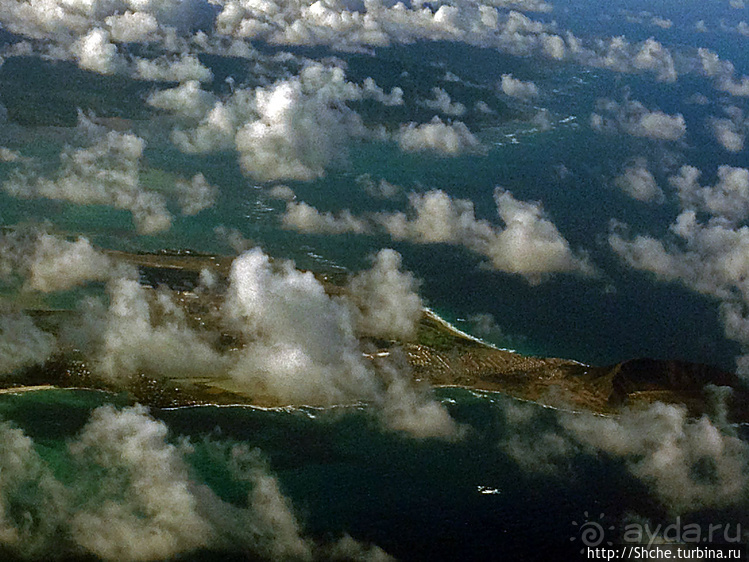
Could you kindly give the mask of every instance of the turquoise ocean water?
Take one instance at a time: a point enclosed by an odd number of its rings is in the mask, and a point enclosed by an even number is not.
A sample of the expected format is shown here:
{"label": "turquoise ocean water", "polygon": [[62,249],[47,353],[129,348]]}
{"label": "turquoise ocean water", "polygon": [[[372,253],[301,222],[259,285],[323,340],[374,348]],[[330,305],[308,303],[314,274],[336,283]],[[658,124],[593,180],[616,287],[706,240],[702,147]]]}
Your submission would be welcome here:
{"label": "turquoise ocean water", "polygon": [[[403,265],[421,280],[420,291],[427,305],[461,329],[524,353],[565,357],[599,365],[637,357],[684,359],[732,369],[739,346],[725,338],[714,300],[625,267],[612,254],[606,240],[611,218],[628,222],[636,232],[663,234],[677,209],[672,196],[663,207],[642,206],[611,187],[609,179],[619,172],[617,156],[655,150],[645,139],[595,134],[586,123],[598,97],[621,100],[626,85],[633,97],[673,113],[674,87],[682,98],[706,86],[706,80],[685,78],[679,85],[644,83],[641,79],[567,65],[550,70],[550,63],[508,57],[489,49],[434,43],[377,49],[376,56],[340,52],[347,65],[347,79],[358,82],[371,75],[386,91],[397,85],[404,89],[406,101],[428,96],[438,74],[457,72],[464,81],[446,88],[467,106],[484,99],[494,114],[470,113],[463,119],[487,149],[485,154],[442,159],[426,154],[403,154],[393,142],[352,141],[345,161],[331,165],[324,178],[309,182],[287,182],[299,198],[324,211],[350,210],[355,213],[403,209],[407,193],[439,189],[474,202],[477,216],[498,225],[493,189],[502,186],[524,201],[542,200],[546,212],[573,248],[583,248],[603,274],[592,280],[558,276],[538,285],[482,267],[482,258],[458,247],[397,243],[384,236],[323,236],[298,234],[279,228],[285,203],[269,198],[267,187],[240,173],[235,152],[185,156],[167,143],[167,118],[153,116],[145,102],[155,84],[86,73],[67,63],[24,57],[9,58],[0,68],[0,98],[10,118],[0,133],[0,142],[54,169],[60,149],[73,140],[78,111],[131,120],[133,130],[149,138],[145,158],[153,185],[201,172],[220,190],[216,205],[194,217],[177,217],[168,233],[138,237],[128,212],[40,199],[23,201],[0,192],[0,225],[9,226],[25,221],[49,222],[53,231],[84,235],[102,247],[134,251],[168,248],[225,254],[234,252],[213,230],[218,224],[235,230],[271,255],[294,259],[298,267],[321,271],[356,271],[368,266],[370,255],[387,246],[403,254]],[[509,444],[518,441],[531,449],[548,446],[536,437],[561,431],[558,412],[498,395],[458,389],[437,389],[436,397],[468,432],[458,443],[415,439],[382,429],[371,407],[263,409],[213,406],[150,411],[147,419],[166,424],[166,442],[174,446],[194,485],[207,485],[225,504],[245,508],[252,485],[232,464],[230,450],[256,451],[291,503],[305,537],[324,545],[347,533],[359,541],[375,544],[400,560],[572,560],[581,550],[577,522],[603,514],[616,529],[635,516],[667,524],[674,516],[622,459],[571,447],[545,470],[530,470],[509,453]],[[102,475],[75,470],[74,446],[96,409],[109,403],[125,409],[127,399],[92,391],[52,391],[0,396],[4,436],[21,429],[40,463],[69,491]],[[684,116],[697,141],[681,148],[688,162],[714,172],[716,156],[703,146],[706,109],[695,106]],[[509,71],[535,82],[546,95],[535,105],[517,104],[496,95],[496,80]],[[214,72],[213,92],[228,94],[227,75],[250,86],[256,78],[247,63],[238,59],[200,56]],[[610,31],[592,8],[581,21],[573,3],[560,2],[553,16],[581,34]],[[357,107],[365,122],[429,120],[429,112],[412,104],[384,116],[363,103]],[[356,187],[356,178],[366,173],[404,188],[399,199],[377,200]],[[202,548],[179,555],[178,560],[245,559],[247,551],[240,545]],[[740,502],[738,508],[690,511],[685,517],[703,523],[719,518],[743,524],[747,518]],[[7,505],[19,511],[36,501],[37,483],[7,491]],[[497,328],[478,334],[473,316],[491,313]],[[124,492],[104,490],[78,501],[105,502]],[[49,305],[69,307],[81,293],[51,297]],[[540,127],[532,120],[541,106],[548,110],[549,128]],[[521,424],[506,413],[519,408],[533,421]],[[0,162],[0,182],[12,177],[14,165]],[[725,431],[746,440],[745,427],[731,427]],[[739,165],[741,156],[721,155],[720,162]],[[45,520],[42,507],[36,525]]]}

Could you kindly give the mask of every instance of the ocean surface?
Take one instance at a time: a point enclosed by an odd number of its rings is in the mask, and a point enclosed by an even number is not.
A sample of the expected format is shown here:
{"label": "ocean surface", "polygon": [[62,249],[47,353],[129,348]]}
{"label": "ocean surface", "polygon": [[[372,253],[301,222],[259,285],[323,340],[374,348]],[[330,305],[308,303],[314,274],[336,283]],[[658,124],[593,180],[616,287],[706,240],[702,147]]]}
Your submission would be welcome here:
{"label": "ocean surface", "polygon": [[[296,79],[303,68],[317,64],[342,73],[346,86],[326,84],[293,100],[277,157],[318,158],[305,133],[322,122],[318,137],[332,146],[319,174],[305,181],[283,177],[262,181],[258,170],[242,170],[232,135],[257,115],[251,112],[232,123],[231,142],[194,153],[179,150],[173,134],[197,126],[198,120],[148,105],[152,95],[178,87],[180,80],[134,78],[132,67],[137,57],[154,58],[161,47],[176,61],[175,46],[122,41],[111,44],[129,70],[84,70],[79,35],[105,26],[105,2],[60,10],[92,21],[70,29],[13,27],[13,17],[0,8],[0,148],[0,222],[4,230],[26,225],[71,240],[82,235],[96,247],[133,252],[180,250],[235,256],[252,247],[319,273],[355,273],[368,268],[379,249],[392,248],[402,256],[402,269],[414,273],[424,304],[459,329],[499,347],[604,366],[639,357],[687,360],[732,370],[747,347],[745,270],[726,266],[717,289],[693,281],[712,256],[732,246],[679,240],[672,225],[685,204],[669,180],[685,164],[701,170],[700,186],[716,186],[719,166],[749,167],[744,141],[749,132],[747,95],[729,96],[719,79],[696,68],[695,50],[708,47],[733,64],[736,81],[749,72],[744,2],[603,2],[555,0],[553,11],[528,12],[551,33],[572,32],[594,50],[623,35],[632,43],[654,39],[673,50],[679,81],[661,80],[646,65],[618,70],[572,58],[563,62],[465,41],[392,39],[387,45],[337,50],[316,43],[285,45],[246,40],[250,55],[227,51],[224,31],[213,36],[203,20],[184,33],[206,30],[208,35],[179,45],[212,75],[194,88],[222,104]],[[693,420],[682,407],[660,404],[615,418],[558,410],[496,394],[457,388],[426,390],[460,427],[459,439],[421,438],[387,427],[377,404],[267,409],[244,406],[209,406],[146,410],[120,395],[84,390],[53,390],[0,394],[0,559],[213,560],[387,560],[385,553],[401,561],[582,560],[584,547],[621,543],[626,525],[650,526],[659,542],[667,525],[728,526],[749,544],[749,428],[726,423],[720,390],[710,415]],[[549,220],[576,255],[587,256],[596,275],[557,273],[537,279],[500,271],[467,244],[397,240],[383,231],[338,234],[299,232],[283,226],[287,202],[272,195],[280,184],[320,212],[370,218],[375,213],[409,212],[409,197],[440,189],[454,201],[470,202],[476,219],[504,229],[494,195],[499,186]],[[78,200],[80,193],[46,197],[12,190],[58,174],[79,154],[124,131],[143,139],[145,149],[136,162],[136,189],[163,199],[174,220],[163,232],[137,233],[133,209]],[[91,297],[107,300],[107,288],[100,275],[85,286],[47,294],[21,289],[32,255],[14,256],[4,244],[0,249],[0,317],[31,301],[33,308],[73,310]],[[637,235],[655,237],[679,260],[688,249],[700,255],[667,281],[629,264],[613,251],[608,237],[621,229],[630,241]],[[437,113],[448,125],[460,120],[475,136],[481,149],[452,154],[404,149],[396,139],[405,123],[428,123]],[[201,173],[216,190],[215,200],[194,216],[180,215],[173,191],[176,181]],[[615,185],[625,165],[644,160],[664,200],[637,201]],[[627,131],[638,113],[682,117],[686,133],[676,140]],[[699,223],[746,234],[746,217],[713,216],[706,201],[693,202]],[[371,80],[385,93],[401,88],[404,103],[388,105],[343,93]],[[730,117],[743,147],[733,152],[719,145],[711,126]],[[508,73],[538,89],[528,100],[502,93],[501,78]],[[607,115],[610,130],[594,130],[590,115],[608,104],[622,109]],[[0,360],[15,353],[14,337],[0,324]],[[334,119],[353,114],[369,133],[357,135]],[[429,105],[442,89],[463,111]],[[113,163],[94,160],[90,167],[111,183]],[[361,187],[382,181],[394,188],[390,197]],[[225,2],[195,2],[205,19]],[[604,534],[587,543],[582,528],[594,524]],[[329,2],[360,14],[367,2]],[[303,105],[328,88],[335,92],[321,105]],[[504,13],[524,2],[494,2]],[[725,319],[733,304],[740,313],[733,326]],[[3,269],[14,258],[22,272]],[[748,197],[739,187],[724,197]],[[313,121],[317,110],[333,121]],[[428,12],[442,2],[418,4]],[[697,19],[711,32],[696,30]]]}
{"label": "ocean surface", "polygon": [[[398,560],[499,560],[507,558],[529,560],[583,559],[580,526],[586,519],[606,523],[607,540],[620,543],[623,528],[634,515],[651,517],[652,528],[674,522],[648,492],[648,487],[629,473],[624,463],[615,457],[577,452],[553,461],[548,470],[530,470],[509,453],[510,442],[519,439],[532,449],[545,432],[559,430],[556,411],[495,394],[458,389],[439,389],[436,396],[468,433],[457,443],[419,439],[381,430],[368,407],[260,409],[249,407],[200,407],[150,411],[151,420],[168,425],[167,442],[178,446],[193,485],[207,485],[223,501],[239,507],[246,506],[250,484],[237,473],[231,450],[255,451],[277,477],[282,491],[291,502],[305,536],[322,544],[347,534],[364,543],[376,544]],[[0,396],[0,415],[33,441],[33,447],[54,476],[72,490],[96,474],[71,471],[71,448],[96,408],[113,403],[125,407],[124,398],[83,390],[55,390]],[[240,543],[221,549],[201,549],[178,556],[180,560],[245,559],[247,548]],[[746,525],[746,514],[740,510],[702,512],[683,517],[682,524],[730,521],[734,525]],[[517,407],[533,418],[533,432],[524,435],[503,412]],[[105,494],[93,495],[93,502],[105,502],[128,492],[111,487]],[[20,508],[25,498],[14,497]]]}

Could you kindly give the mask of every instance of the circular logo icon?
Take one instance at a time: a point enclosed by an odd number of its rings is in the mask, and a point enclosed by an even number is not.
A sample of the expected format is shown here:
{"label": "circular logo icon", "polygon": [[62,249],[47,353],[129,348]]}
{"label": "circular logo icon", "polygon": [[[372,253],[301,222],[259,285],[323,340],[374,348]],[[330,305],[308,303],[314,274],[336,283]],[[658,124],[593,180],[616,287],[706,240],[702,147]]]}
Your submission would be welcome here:
{"label": "circular logo icon", "polygon": [[[597,547],[603,543],[605,539],[606,531],[603,524],[605,515],[602,513],[599,515],[598,520],[591,520],[588,511],[584,512],[585,519],[581,524],[576,521],[572,521],[573,526],[578,527],[577,534],[571,537],[569,541],[575,541],[579,538],[583,546],[580,552],[584,552],[586,547],[593,548]],[[608,530],[614,530],[614,526],[609,526]],[[610,541],[607,541],[608,546],[612,544]]]}

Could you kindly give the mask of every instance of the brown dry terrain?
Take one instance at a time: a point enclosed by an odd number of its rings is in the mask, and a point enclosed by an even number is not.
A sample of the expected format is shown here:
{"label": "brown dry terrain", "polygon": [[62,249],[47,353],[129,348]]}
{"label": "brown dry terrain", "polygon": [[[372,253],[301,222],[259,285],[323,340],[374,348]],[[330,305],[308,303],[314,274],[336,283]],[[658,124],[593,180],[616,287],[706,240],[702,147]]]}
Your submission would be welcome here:
{"label": "brown dry terrain", "polygon": [[[458,386],[504,393],[519,398],[576,410],[586,410],[604,414],[615,414],[625,406],[646,405],[656,401],[684,404],[695,417],[710,411],[720,387],[730,387],[728,402],[729,416],[732,421],[749,422],[749,390],[737,375],[708,366],[672,360],[635,359],[611,366],[595,367],[564,359],[531,357],[493,347],[459,332],[428,311],[424,311],[416,342],[362,341],[367,357],[389,354],[397,348],[403,349],[415,379],[428,382],[434,386]],[[218,296],[194,292],[200,271],[207,267],[224,280],[231,265],[232,257],[199,255],[188,252],[167,252],[151,254],[108,253],[112,256],[138,266],[143,284],[154,286],[167,286],[186,311],[196,329],[214,329],[218,316]],[[131,378],[127,389],[135,400],[159,407],[209,403],[244,403],[271,406],[280,405],[259,396],[250,396],[233,387],[230,380],[202,379],[160,379],[144,373]],[[69,386],[117,390],[93,376],[82,358],[67,353],[6,380],[3,385],[7,388],[36,385]],[[30,311],[41,326],[54,331],[71,311]],[[225,351],[242,347],[241,336],[214,330],[217,335],[213,345]],[[328,291],[338,295],[342,290],[340,281],[321,277]]]}

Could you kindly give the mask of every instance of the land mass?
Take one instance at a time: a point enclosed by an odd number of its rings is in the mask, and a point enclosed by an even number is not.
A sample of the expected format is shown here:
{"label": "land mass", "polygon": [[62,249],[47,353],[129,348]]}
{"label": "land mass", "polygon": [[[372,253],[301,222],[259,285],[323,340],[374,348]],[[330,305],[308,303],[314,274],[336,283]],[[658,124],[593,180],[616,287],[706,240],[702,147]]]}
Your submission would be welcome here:
{"label": "land mass", "polygon": [[[715,413],[716,408],[725,407],[730,422],[749,422],[749,388],[738,375],[711,366],[680,361],[640,358],[606,366],[586,365],[569,359],[527,356],[495,347],[461,332],[428,310],[423,310],[415,341],[363,339],[364,356],[372,360],[398,352],[405,356],[415,380],[435,386],[456,386],[504,393],[514,397],[562,408],[614,415],[626,408],[644,407],[657,401],[684,405],[692,416]],[[109,255],[138,267],[143,285],[168,288],[190,317],[205,326],[217,306],[215,299],[195,292],[202,269],[208,269],[224,280],[231,266],[232,257],[166,251],[152,254],[113,252]],[[134,400],[157,407],[174,407],[204,404],[249,404],[263,406],[284,406],[268,397],[246,394],[227,377],[161,378],[140,374],[129,378],[126,389]],[[3,392],[21,391],[40,386],[92,388],[119,392],[123,390],[94,375],[84,359],[71,352],[55,356],[44,363],[18,372],[0,381]],[[54,310],[27,310],[41,326],[53,332],[59,328],[61,319],[74,312]],[[341,277],[318,275],[329,294],[340,294],[344,289]],[[218,344],[228,349],[242,345],[233,334],[222,334]]]}

